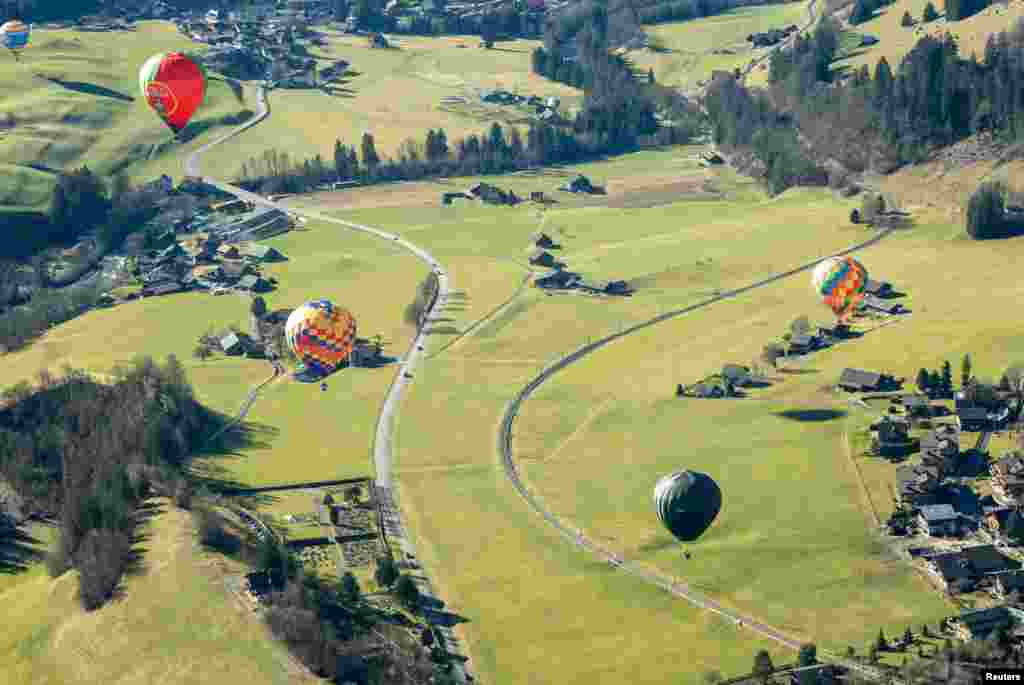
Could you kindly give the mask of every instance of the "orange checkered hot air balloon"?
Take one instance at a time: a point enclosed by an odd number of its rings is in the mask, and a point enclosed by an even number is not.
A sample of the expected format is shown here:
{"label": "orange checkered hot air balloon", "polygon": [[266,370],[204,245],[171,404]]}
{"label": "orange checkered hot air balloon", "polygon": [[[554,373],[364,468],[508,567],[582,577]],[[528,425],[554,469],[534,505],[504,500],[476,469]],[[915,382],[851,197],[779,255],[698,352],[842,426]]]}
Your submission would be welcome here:
{"label": "orange checkered hot air balloon", "polygon": [[308,302],[292,312],[285,325],[285,339],[290,348],[309,371],[319,377],[327,376],[349,357],[355,341],[356,333],[356,323],[352,314],[327,300],[322,299]]}
{"label": "orange checkered hot air balloon", "polygon": [[823,301],[841,321],[845,320],[853,311],[857,304],[862,298],[868,279],[868,272],[861,263],[851,257],[832,257],[821,262],[814,270],[812,280],[816,292],[823,297]]}

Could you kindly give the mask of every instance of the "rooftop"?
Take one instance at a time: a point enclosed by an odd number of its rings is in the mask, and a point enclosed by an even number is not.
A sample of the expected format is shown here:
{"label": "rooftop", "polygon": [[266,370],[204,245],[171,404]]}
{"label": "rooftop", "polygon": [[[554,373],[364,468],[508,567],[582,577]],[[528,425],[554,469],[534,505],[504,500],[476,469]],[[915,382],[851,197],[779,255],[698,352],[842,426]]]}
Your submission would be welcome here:
{"label": "rooftop", "polygon": [[939,504],[937,505],[928,505],[920,508],[921,514],[928,523],[936,523],[958,519],[958,515],[951,505],[947,504]]}

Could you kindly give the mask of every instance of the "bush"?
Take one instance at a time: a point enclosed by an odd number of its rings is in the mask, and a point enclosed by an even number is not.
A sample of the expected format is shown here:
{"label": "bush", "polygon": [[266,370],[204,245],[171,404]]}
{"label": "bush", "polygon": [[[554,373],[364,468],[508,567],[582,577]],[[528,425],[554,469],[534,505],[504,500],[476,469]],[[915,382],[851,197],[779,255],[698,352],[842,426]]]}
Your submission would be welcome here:
{"label": "bush", "polygon": [[861,224],[861,217],[860,213],[858,209],[855,208],[850,211],[850,222],[854,224]]}
{"label": "bush", "polygon": [[966,232],[976,240],[1004,237],[1006,223],[1004,201],[1004,189],[999,183],[983,183],[971,197],[969,201],[966,219]]}
{"label": "bush", "polygon": [[237,538],[228,532],[223,518],[213,510],[202,507],[196,509],[193,514],[198,529],[200,542],[206,547],[220,552],[229,554],[235,552],[240,547]]}

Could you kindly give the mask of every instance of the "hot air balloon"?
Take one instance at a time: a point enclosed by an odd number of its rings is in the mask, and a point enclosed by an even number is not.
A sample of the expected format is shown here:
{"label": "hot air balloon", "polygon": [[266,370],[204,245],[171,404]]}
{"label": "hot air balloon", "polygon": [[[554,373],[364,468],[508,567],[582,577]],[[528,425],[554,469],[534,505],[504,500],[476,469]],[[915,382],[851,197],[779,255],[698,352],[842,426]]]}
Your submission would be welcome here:
{"label": "hot air balloon", "polygon": [[720,512],[722,498],[720,488],[707,474],[686,470],[665,476],[658,481],[654,490],[654,504],[659,519],[669,532],[682,542],[692,542],[698,539],[707,529]]}
{"label": "hot air balloon", "polygon": [[835,315],[842,321],[848,317],[862,297],[868,280],[868,272],[861,263],[851,257],[833,257],[823,261],[814,269],[812,280],[815,291],[823,297],[823,302],[830,307]]}
{"label": "hot air balloon", "polygon": [[4,47],[11,51],[17,59],[18,52],[26,47],[29,41],[31,27],[18,20],[11,20],[0,26],[0,35]]}
{"label": "hot air balloon", "polygon": [[356,323],[351,313],[336,306],[327,300],[322,299],[306,303],[292,312],[285,324],[285,338],[288,345],[310,373],[318,378],[322,378],[336,369],[351,353],[356,334]]}
{"label": "hot air balloon", "polygon": [[206,74],[201,66],[182,53],[170,52],[155,55],[145,62],[140,71],[140,89],[149,106],[154,109],[168,127],[176,134],[183,129],[204,100],[206,89]]}

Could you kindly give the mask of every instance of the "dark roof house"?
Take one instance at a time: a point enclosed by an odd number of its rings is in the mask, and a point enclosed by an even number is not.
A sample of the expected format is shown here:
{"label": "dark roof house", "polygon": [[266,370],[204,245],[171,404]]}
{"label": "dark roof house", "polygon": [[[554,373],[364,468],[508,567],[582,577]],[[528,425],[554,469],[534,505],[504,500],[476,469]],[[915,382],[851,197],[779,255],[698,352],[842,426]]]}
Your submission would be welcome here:
{"label": "dark roof house", "polygon": [[968,431],[976,431],[985,429],[988,425],[988,412],[984,407],[962,406],[957,411],[957,421],[961,430]]}
{"label": "dark roof house", "polygon": [[817,336],[808,334],[793,335],[789,342],[791,351],[800,352],[812,351],[818,347],[819,343]]}
{"label": "dark roof house", "polygon": [[225,262],[221,264],[221,271],[225,280],[230,281],[235,281],[254,272],[250,264],[242,262]]}
{"label": "dark roof house", "polygon": [[253,292],[265,292],[270,289],[269,287],[269,283],[259,276],[254,274],[244,275],[237,283],[236,287],[241,290],[245,290]]}
{"label": "dark roof house", "polygon": [[885,374],[856,369],[846,368],[841,374],[838,385],[842,388],[849,391],[878,391],[896,384],[894,378]]}
{"label": "dark roof house", "polygon": [[993,594],[998,598],[1004,598],[1012,592],[1024,593],[1024,571],[1017,570],[995,576],[993,584]]}
{"label": "dark roof house", "polygon": [[920,507],[920,521],[930,536],[938,536],[955,535],[959,529],[959,516],[950,504],[935,504]]}
{"label": "dark roof house", "polygon": [[1020,615],[1007,606],[1001,606],[965,611],[951,621],[955,633],[964,640],[985,639],[1003,628],[1009,628],[1020,622]]}
{"label": "dark roof house", "polygon": [[278,250],[270,246],[258,243],[246,243],[239,246],[238,254],[244,258],[249,258],[256,261],[263,262],[273,262],[280,261],[285,257]]}
{"label": "dark roof house", "polygon": [[579,279],[578,274],[561,270],[556,270],[536,277],[534,280],[534,286],[544,289],[550,289],[567,288],[573,286]]}
{"label": "dark roof house", "polygon": [[990,469],[992,487],[996,494],[1010,498],[1019,498],[1024,497],[1024,456],[1014,453],[1010,453],[991,464]]}
{"label": "dark roof house", "polygon": [[865,283],[865,293],[878,297],[885,297],[889,295],[893,292],[892,284],[886,281],[877,281],[870,279]]}
{"label": "dark roof house", "polygon": [[888,314],[896,314],[902,312],[902,307],[899,303],[887,301],[873,295],[865,295],[859,304],[863,308],[871,309]]}

